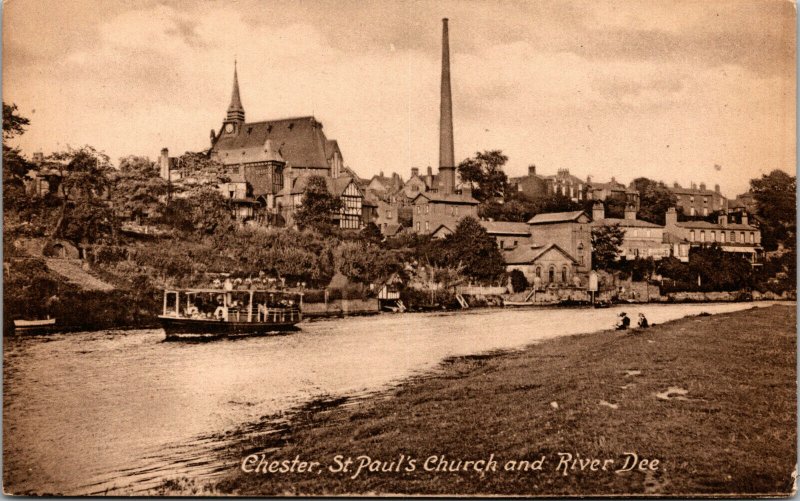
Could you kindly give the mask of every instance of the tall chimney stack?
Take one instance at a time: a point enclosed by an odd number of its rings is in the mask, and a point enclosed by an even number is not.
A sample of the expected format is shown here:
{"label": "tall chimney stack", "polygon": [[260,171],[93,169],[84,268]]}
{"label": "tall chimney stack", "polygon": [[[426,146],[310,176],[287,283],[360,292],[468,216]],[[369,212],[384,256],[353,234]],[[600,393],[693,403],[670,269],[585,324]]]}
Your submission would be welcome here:
{"label": "tall chimney stack", "polygon": [[439,172],[441,189],[444,194],[452,194],[455,190],[455,172],[452,103],[450,73],[449,46],[448,19],[443,18],[441,90],[440,105]]}

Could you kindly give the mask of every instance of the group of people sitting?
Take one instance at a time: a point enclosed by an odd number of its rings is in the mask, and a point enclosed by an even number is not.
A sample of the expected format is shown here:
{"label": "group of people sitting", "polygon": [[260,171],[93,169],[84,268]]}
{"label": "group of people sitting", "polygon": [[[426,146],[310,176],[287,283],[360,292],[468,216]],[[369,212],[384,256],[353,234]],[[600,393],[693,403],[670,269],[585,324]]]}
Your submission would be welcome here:
{"label": "group of people sitting", "polygon": [[[616,330],[625,330],[629,328],[631,324],[631,320],[625,312],[619,313],[619,320],[615,326]],[[638,318],[639,316],[637,327],[640,328],[648,328],[649,326],[648,321],[643,313],[639,313]]]}

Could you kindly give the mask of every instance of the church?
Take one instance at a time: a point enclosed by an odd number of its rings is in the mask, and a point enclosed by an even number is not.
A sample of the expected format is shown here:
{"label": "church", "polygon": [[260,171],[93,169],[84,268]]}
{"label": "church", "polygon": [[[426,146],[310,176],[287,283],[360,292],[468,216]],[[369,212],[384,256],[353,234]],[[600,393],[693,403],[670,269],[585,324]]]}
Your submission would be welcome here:
{"label": "church", "polygon": [[[262,224],[291,225],[293,212],[299,205],[309,176],[322,176],[334,195],[344,197],[342,214],[336,214],[334,218],[343,227],[358,229],[366,223],[362,210],[363,194],[357,184],[357,177],[344,163],[337,141],[326,138],[322,125],[313,115],[246,123],[240,92],[237,69],[234,65],[233,88],[226,116],[218,132],[211,130],[208,156],[225,167],[231,178],[230,182],[221,184],[219,189],[231,203],[237,219],[247,221],[253,220]],[[172,158],[162,162],[162,176],[173,181],[180,177],[170,173]]]}

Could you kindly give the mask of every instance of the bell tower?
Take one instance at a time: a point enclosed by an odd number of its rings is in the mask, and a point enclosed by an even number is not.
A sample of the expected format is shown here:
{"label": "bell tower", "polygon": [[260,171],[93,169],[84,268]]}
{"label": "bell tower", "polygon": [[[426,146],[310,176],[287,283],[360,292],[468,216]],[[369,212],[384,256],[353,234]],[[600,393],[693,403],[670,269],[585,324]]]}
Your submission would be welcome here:
{"label": "bell tower", "polygon": [[228,108],[226,117],[221,134],[226,135],[236,135],[240,132],[241,128],[245,121],[245,112],[241,102],[238,80],[237,64],[235,60],[234,67],[234,74],[232,95],[230,104]]}

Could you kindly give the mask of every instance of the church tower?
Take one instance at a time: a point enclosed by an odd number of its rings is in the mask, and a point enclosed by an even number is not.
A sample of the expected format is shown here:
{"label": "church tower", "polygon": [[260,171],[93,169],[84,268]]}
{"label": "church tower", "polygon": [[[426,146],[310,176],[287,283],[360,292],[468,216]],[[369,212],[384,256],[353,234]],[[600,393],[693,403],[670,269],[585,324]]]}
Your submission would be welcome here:
{"label": "church tower", "polygon": [[227,113],[226,120],[224,121],[222,134],[229,135],[237,135],[240,131],[245,121],[245,112],[241,102],[238,80],[238,75],[235,61],[234,72],[233,87],[231,101]]}

